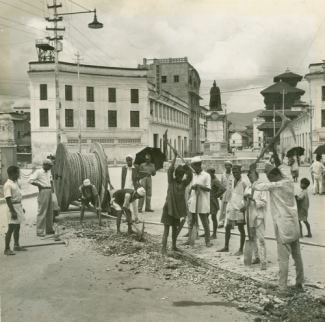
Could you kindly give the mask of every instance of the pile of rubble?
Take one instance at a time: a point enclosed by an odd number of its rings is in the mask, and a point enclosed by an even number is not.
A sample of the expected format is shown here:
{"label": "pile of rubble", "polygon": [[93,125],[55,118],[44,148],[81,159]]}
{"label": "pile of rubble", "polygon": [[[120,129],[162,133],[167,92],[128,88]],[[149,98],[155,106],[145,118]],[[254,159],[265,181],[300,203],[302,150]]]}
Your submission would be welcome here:
{"label": "pile of rubble", "polygon": [[[157,236],[147,235],[145,242],[137,242],[136,236],[124,234],[117,236],[116,231],[108,226],[104,227],[98,227],[98,223],[94,220],[88,220],[82,230],[75,233],[75,238],[82,238],[91,239],[94,249],[106,256],[121,257],[120,264],[127,265],[129,270],[136,274],[144,273],[153,274],[164,282],[173,283],[177,289],[182,288],[191,283],[196,284],[199,288],[207,290],[209,294],[221,296],[228,302],[236,303],[238,309],[258,316],[254,321],[288,321],[315,322],[325,321],[325,297],[316,298],[307,293],[300,293],[286,299],[282,299],[268,294],[270,289],[274,288],[274,285],[254,280],[237,272],[231,272],[210,264],[205,260],[201,259],[187,251],[181,252],[169,252],[166,258],[161,255],[161,241]],[[81,229],[78,225],[68,220],[66,227]]]}

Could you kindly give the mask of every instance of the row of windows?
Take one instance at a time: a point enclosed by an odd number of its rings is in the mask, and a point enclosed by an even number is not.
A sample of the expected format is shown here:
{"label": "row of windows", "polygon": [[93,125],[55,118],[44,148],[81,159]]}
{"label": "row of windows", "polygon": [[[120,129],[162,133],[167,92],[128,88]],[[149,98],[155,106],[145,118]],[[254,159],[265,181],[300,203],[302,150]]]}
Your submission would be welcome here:
{"label": "row of windows", "polygon": [[[73,89],[72,85],[65,85],[65,100],[68,101],[73,101]],[[89,102],[93,102],[95,101],[94,88],[95,87],[86,87],[86,100]],[[130,99],[131,103],[139,103],[139,90],[137,89],[131,89],[130,92]],[[47,88],[47,84],[40,84],[40,100],[46,100],[48,99]],[[108,88],[108,102],[116,102],[116,88]]]}
{"label": "row of windows", "polygon": [[[161,76],[161,82],[163,83],[167,83],[167,76]],[[178,84],[179,80],[179,75],[174,75],[174,82],[177,82]]]}
{"label": "row of windows", "polygon": [[[65,109],[65,127],[74,127],[74,109]],[[140,118],[139,111],[130,111],[130,127],[140,127]],[[40,127],[49,127],[49,122],[48,109],[40,109]],[[95,110],[86,110],[86,123],[87,127],[95,127]],[[108,113],[108,127],[117,127],[117,111],[111,110]]]}
{"label": "row of windows", "polygon": [[172,121],[186,125],[188,125],[188,115],[187,115],[184,113],[180,112],[175,109],[170,108],[165,106],[160,106],[160,107],[156,104],[154,109],[153,112],[153,117],[158,119],[158,116],[160,119],[164,119],[168,121]]}

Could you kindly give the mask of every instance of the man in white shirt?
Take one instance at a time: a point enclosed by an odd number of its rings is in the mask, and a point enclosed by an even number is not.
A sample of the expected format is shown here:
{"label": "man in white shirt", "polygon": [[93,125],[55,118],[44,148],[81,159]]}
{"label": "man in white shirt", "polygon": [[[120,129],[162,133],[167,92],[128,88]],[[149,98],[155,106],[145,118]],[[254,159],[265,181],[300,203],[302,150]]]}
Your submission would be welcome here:
{"label": "man in white shirt", "polygon": [[[126,166],[122,168],[121,183],[121,188],[124,189],[128,189],[137,190],[137,189],[139,185],[137,180],[138,170],[139,166],[133,164],[133,158],[131,155],[127,155],[126,160],[127,164]],[[138,221],[138,199],[135,199],[132,203],[132,211],[135,221]]]}
{"label": "man in white shirt", "polygon": [[325,168],[322,162],[321,161],[322,157],[321,155],[317,155],[316,157],[316,161],[314,161],[310,167],[310,169],[313,180],[314,185],[313,186],[313,194],[321,194],[323,189],[322,182],[323,178],[323,174],[325,170]]}
{"label": "man in white shirt", "polygon": [[54,234],[53,223],[53,213],[52,190],[52,180],[51,169],[53,165],[52,161],[46,158],[43,162],[43,166],[32,174],[27,182],[39,188],[38,203],[38,211],[36,229],[37,236],[41,237],[45,236],[44,231],[47,234]]}
{"label": "man in white shirt", "polygon": [[[191,159],[191,165],[195,172],[190,186],[191,195],[189,201],[189,211],[192,215],[192,218],[189,229],[189,236],[191,236],[192,228],[198,221],[196,213],[196,202],[198,203],[197,212],[199,214],[201,222],[204,228],[205,233],[205,237],[206,247],[211,247],[212,245],[210,242],[210,232],[208,216],[210,212],[210,198],[211,180],[211,176],[206,172],[202,169],[201,160],[200,156],[197,156]],[[199,189],[200,191],[199,195],[196,198],[196,190]]]}
{"label": "man in white shirt", "polygon": [[[249,212],[249,222],[248,224],[251,238],[254,242],[254,258],[251,264],[257,264],[261,263],[261,270],[266,270],[266,255],[265,232],[265,224],[267,208],[267,195],[265,191],[252,191],[251,185],[245,189],[244,197],[248,203],[247,207]],[[257,171],[253,171],[249,170],[247,174],[251,184],[258,181],[259,175]]]}
{"label": "man in white shirt", "polygon": [[[289,256],[291,254],[294,261],[296,273],[296,284],[290,288],[303,293],[304,272],[299,240],[300,234],[297,207],[294,194],[294,187],[292,179],[286,173],[280,161],[275,148],[273,148],[274,159],[276,167],[270,164],[266,164],[265,170],[269,183],[254,182],[252,186],[253,190],[260,191],[270,191],[270,205],[277,244],[279,267],[279,285],[278,290],[274,295],[285,297],[289,295],[287,286],[287,282],[289,269]],[[250,170],[256,170],[256,165],[251,165]]]}

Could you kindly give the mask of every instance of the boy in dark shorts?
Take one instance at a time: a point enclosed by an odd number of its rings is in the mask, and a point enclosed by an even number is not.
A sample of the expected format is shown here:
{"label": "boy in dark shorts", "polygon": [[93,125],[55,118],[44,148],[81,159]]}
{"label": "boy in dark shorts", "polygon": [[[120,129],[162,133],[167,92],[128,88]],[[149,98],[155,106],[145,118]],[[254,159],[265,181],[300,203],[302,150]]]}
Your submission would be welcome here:
{"label": "boy in dark shorts", "polygon": [[[165,255],[167,254],[167,241],[171,225],[172,229],[172,250],[176,251],[180,250],[176,247],[177,233],[177,228],[180,224],[180,218],[185,217],[187,213],[187,207],[185,199],[185,190],[186,188],[192,180],[192,172],[187,164],[183,166],[178,166],[175,172],[175,164],[177,156],[177,151],[173,150],[175,156],[168,170],[168,188],[166,200],[163,210],[161,221],[164,225],[164,231],[162,239],[162,254]],[[183,179],[183,178],[185,173],[187,178]],[[174,176],[174,171],[175,173],[175,179]]]}
{"label": "boy in dark shorts", "polygon": [[101,211],[100,205],[100,201],[97,189],[94,185],[92,185],[89,179],[85,179],[83,183],[79,188],[79,191],[82,196],[81,195],[81,200],[82,206],[80,214],[80,224],[84,223],[83,222],[84,215],[85,209],[86,206],[92,208],[89,204],[90,203],[95,207],[97,208],[95,209],[91,209],[97,211]]}
{"label": "boy in dark shorts", "polygon": [[308,234],[304,236],[310,238],[312,237],[310,226],[307,219],[308,215],[309,201],[307,190],[310,184],[310,181],[306,178],[302,178],[300,182],[300,186],[302,190],[300,194],[295,196],[296,197],[298,212],[298,217],[300,229],[300,237],[303,238],[301,221],[303,221],[306,226],[308,233]]}

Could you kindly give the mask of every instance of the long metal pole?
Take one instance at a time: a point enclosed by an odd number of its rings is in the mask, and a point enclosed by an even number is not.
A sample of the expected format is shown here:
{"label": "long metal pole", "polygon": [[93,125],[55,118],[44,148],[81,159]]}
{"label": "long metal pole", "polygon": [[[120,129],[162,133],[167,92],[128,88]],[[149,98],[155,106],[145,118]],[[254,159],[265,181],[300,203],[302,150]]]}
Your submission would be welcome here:
{"label": "long metal pole", "polygon": [[312,145],[313,141],[312,134],[312,117],[313,109],[312,102],[310,102],[310,110],[309,108],[310,116],[309,114],[310,120],[310,163],[312,162],[313,154],[312,148],[313,149]]}
{"label": "long metal pole", "polygon": [[80,55],[78,51],[76,55],[77,56],[77,60],[78,82],[78,115],[79,119],[78,128],[78,137],[79,149],[79,153],[81,153],[81,115],[80,98]]}
{"label": "long metal pole", "polygon": [[61,143],[61,132],[60,115],[60,111],[59,90],[59,78],[58,57],[58,44],[57,23],[57,19],[58,17],[56,4],[56,0],[53,0],[54,8],[54,35],[55,41],[54,39],[55,51],[55,94],[56,112],[57,132],[57,144]]}
{"label": "long metal pole", "polygon": [[227,114],[227,110],[225,107],[225,127],[226,131],[225,135],[226,143],[226,153],[228,153],[228,127]]}
{"label": "long metal pole", "polygon": [[199,146],[199,120],[200,117],[199,112],[199,108],[200,108],[198,105],[197,110],[197,114],[196,112],[197,118],[197,123],[196,138],[196,154],[199,154],[200,151]]}
{"label": "long metal pole", "polygon": [[275,104],[273,104],[273,113],[274,111],[273,116],[273,131],[274,129],[273,133],[274,137],[275,135]]}

